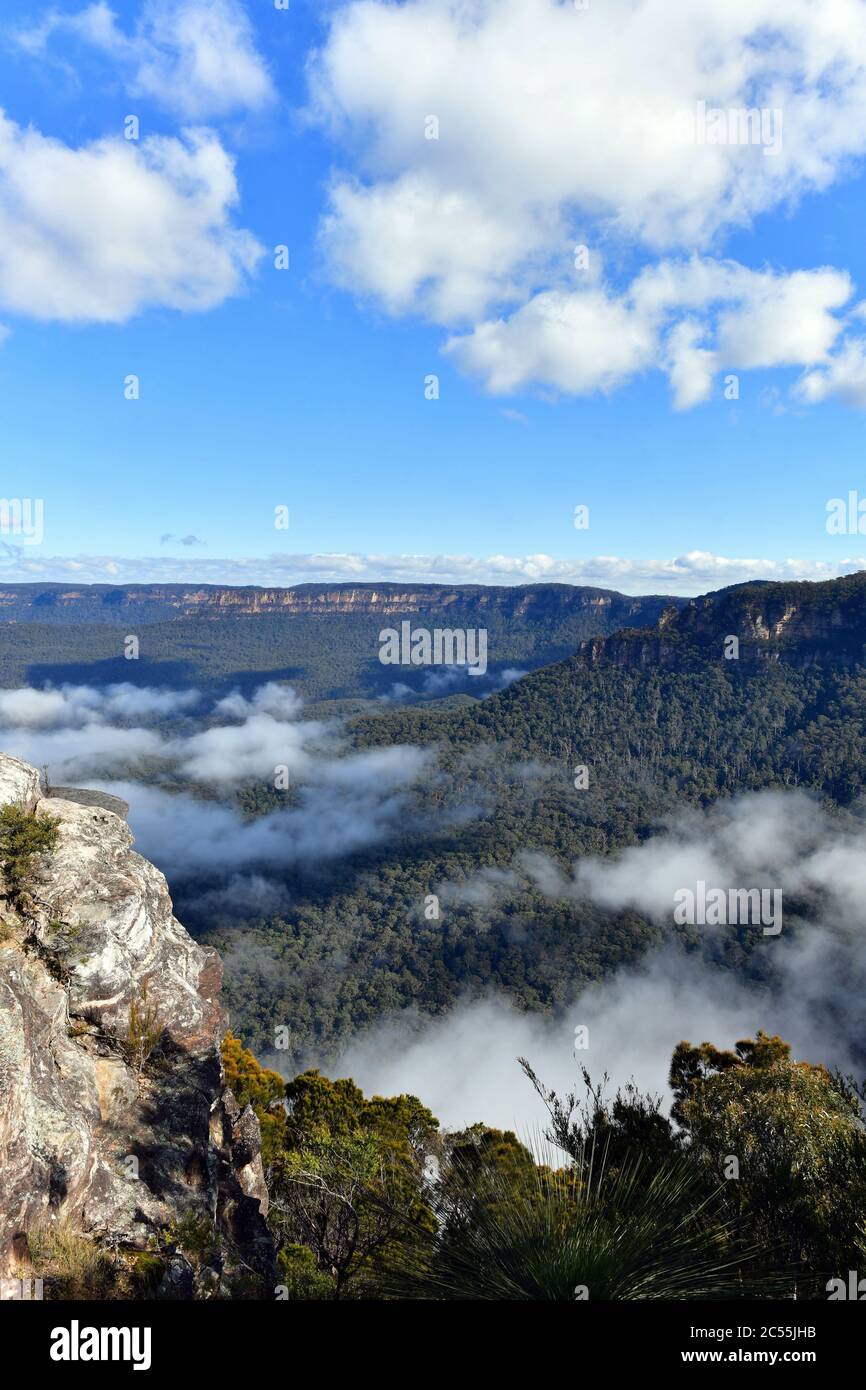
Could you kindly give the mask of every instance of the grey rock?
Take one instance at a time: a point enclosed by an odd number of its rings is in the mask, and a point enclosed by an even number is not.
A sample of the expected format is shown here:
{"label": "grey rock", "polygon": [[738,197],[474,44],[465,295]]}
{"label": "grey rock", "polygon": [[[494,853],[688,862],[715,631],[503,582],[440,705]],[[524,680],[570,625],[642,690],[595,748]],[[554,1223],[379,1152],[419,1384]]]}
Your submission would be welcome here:
{"label": "grey rock", "polygon": [[[224,1083],[218,1049],[225,1026],[219,1001],[222,967],[216,952],[198,946],[175,918],[164,875],[134,851],[132,835],[123,818],[102,806],[40,795],[37,770],[0,753],[0,804],[10,801],[57,819],[60,842],[43,867],[26,916],[0,901],[0,1058],[0,1276],[13,1276],[21,1263],[14,1244],[37,1222],[67,1219],[80,1231],[116,1249],[149,1249],[187,1215],[217,1229],[220,1280],[250,1268],[273,1287],[273,1248],[264,1218],[267,1208],[258,1123],[251,1108],[242,1111]],[[153,1033],[162,1037],[146,1065],[130,1038],[131,1009],[152,1015]],[[162,1296],[190,1296],[182,1258],[167,1273]],[[211,1296],[213,1273],[194,1290]]]}

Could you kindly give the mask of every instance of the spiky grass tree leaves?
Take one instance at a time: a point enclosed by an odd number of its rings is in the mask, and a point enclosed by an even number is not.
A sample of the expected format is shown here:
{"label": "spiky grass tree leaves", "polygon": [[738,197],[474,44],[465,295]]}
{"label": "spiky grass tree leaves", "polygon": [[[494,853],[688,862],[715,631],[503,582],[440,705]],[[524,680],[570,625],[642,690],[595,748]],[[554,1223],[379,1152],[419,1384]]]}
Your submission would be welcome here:
{"label": "spiky grass tree leaves", "polygon": [[735,1253],[730,1229],[717,1215],[717,1194],[709,1195],[696,1167],[683,1158],[651,1168],[639,1158],[609,1169],[598,1153],[579,1166],[556,1170],[538,1161],[528,1168],[513,1164],[489,1171],[480,1185],[477,1168],[455,1173],[438,1189],[438,1232],[406,1248],[391,1291],[404,1297],[441,1300],[554,1301],[725,1299],[761,1295],[743,1282],[743,1252]]}

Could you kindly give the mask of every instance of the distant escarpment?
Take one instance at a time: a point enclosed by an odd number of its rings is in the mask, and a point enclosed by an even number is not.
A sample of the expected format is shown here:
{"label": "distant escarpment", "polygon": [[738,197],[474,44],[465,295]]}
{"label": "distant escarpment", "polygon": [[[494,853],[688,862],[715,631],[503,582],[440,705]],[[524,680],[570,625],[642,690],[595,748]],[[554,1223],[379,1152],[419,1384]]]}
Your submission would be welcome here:
{"label": "distant escarpment", "polygon": [[0,753],[0,1278],[54,1277],[61,1292],[71,1276],[69,1251],[82,1243],[101,1253],[107,1277],[154,1296],[182,1297],[272,1293],[274,1276],[257,1122],[251,1110],[242,1112],[223,1083],[219,1047],[224,1028],[220,1005],[221,963],[215,951],[200,948],[175,918],[163,875],[134,851],[122,804],[63,788],[44,796],[36,769]]}
{"label": "distant escarpment", "polygon": [[633,627],[611,635],[584,639],[576,652],[579,660],[592,665],[611,665],[636,669],[664,668],[685,669],[712,659],[752,662],[777,661],[803,668],[823,662],[845,665],[866,664],[866,573],[862,572],[835,580],[816,583],[750,583],[712,593],[666,609],[654,628],[637,630]]}
{"label": "distant escarpment", "polygon": [[661,596],[631,597],[599,588],[553,584],[506,586],[414,584],[303,584],[288,588],[199,585],[67,585],[53,584],[16,584],[0,586],[0,622],[89,623],[163,622],[174,617],[216,618],[234,615],[291,614],[325,617],[332,615],[385,616],[423,614],[447,618],[449,611],[475,610],[506,618],[555,622],[573,614],[596,615],[599,629],[606,632],[625,625],[653,625],[667,606],[682,601]]}

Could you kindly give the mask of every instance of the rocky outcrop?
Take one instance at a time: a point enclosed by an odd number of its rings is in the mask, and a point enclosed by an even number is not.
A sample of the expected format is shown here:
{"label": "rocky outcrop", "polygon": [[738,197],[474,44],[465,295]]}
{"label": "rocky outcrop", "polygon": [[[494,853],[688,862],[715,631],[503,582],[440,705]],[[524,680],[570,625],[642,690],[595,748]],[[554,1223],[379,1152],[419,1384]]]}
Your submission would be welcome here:
{"label": "rocky outcrop", "polygon": [[847,666],[866,663],[866,572],[823,583],[749,583],[667,607],[654,629],[627,630],[581,641],[577,653],[578,660],[592,665],[605,664],[637,669],[661,667],[681,669],[710,660],[723,660],[728,638],[738,638],[738,660],[741,665],[779,661],[802,668],[821,662]]}
{"label": "rocky outcrop", "polygon": [[[197,945],[174,916],[164,876],[136,852],[126,820],[105,806],[41,795],[37,770],[0,754],[0,804],[11,803],[56,821],[57,843],[25,896],[6,891],[0,912],[0,1277],[15,1275],[26,1235],[34,1226],[63,1221],[115,1250],[165,1252],[164,1293],[191,1295],[204,1277],[209,1292],[226,1292],[240,1276],[272,1290],[274,1279],[258,1124],[251,1109],[242,1112],[223,1083],[219,1047],[224,1025],[220,1005],[221,963],[216,953]],[[171,1239],[181,1222],[212,1235],[206,1270]]]}

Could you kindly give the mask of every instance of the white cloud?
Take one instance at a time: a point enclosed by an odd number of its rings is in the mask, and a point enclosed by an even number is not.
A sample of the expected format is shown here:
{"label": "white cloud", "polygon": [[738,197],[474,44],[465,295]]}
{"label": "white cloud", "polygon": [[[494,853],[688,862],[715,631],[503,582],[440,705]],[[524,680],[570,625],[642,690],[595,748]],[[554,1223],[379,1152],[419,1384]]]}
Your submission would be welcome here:
{"label": "white cloud", "polygon": [[59,728],[74,728],[113,719],[141,718],[151,716],[162,718],[188,710],[198,704],[201,697],[197,689],[182,691],[135,686],[128,682],[110,684],[104,688],[66,685],[58,689],[37,690],[31,686],[0,691],[0,724],[36,729]]}
{"label": "white cloud", "polygon": [[45,54],[55,36],[71,36],[101,51],[120,67],[126,78],[130,95],[150,98],[187,119],[206,119],[240,109],[257,109],[274,100],[274,90],[267,68],[256,47],[253,29],[244,7],[236,0],[150,0],[142,6],[131,34],[121,29],[112,8],[101,0],[71,15],[52,10],[41,23],[16,34],[20,46],[32,54]]}
{"label": "white cloud", "polygon": [[[328,1067],[330,1075],[349,1075],[370,1095],[414,1094],[422,1098],[444,1125],[454,1129],[481,1122],[518,1133],[530,1141],[545,1125],[548,1115],[516,1063],[524,1055],[544,1083],[562,1095],[582,1092],[579,1067],[586,1066],[596,1084],[609,1074],[608,1096],[633,1079],[641,1090],[671,1098],[666,1082],[672,1053],[682,1039],[726,1047],[763,1029],[792,1043],[794,1056],[856,1072],[857,1000],[851,981],[862,987],[861,956],[852,945],[834,956],[834,943],[827,932],[815,931],[814,941],[794,950],[778,990],[752,988],[697,956],[686,957],[670,948],[651,953],[636,967],[625,968],[577,994],[569,1007],[551,1016],[521,1011],[500,994],[462,1005],[433,1021],[413,1011],[380,1023],[352,1043],[336,1064],[312,1054],[305,1064]],[[846,995],[846,970],[850,1031],[824,1025],[831,1003],[839,1004]],[[588,1049],[574,1052],[575,1026],[588,1029]],[[279,1066],[279,1056],[270,1057],[267,1064]]]}
{"label": "white cloud", "polygon": [[44,320],[121,323],[147,307],[159,306],[196,311],[209,310],[240,290],[263,252],[251,233],[232,226],[231,213],[238,196],[232,160],[213,133],[202,130],[186,132],[183,139],[152,137],[136,142],[110,137],[76,148],[15,124],[0,111],[0,309]]}
{"label": "white cloud", "polygon": [[[612,857],[578,861],[570,877],[544,854],[520,855],[513,870],[480,870],[464,883],[440,888],[445,903],[467,903],[478,914],[496,909],[528,876],[545,895],[577,905],[589,898],[608,910],[633,909],[671,922],[674,891],[700,879],[728,887],[770,882],[802,896],[799,928],[765,940],[763,984],[751,985],[719,965],[710,936],[726,928],[703,928],[706,950],[684,953],[670,942],[648,953],[643,960],[581,990],[567,1009],[544,1016],[521,1012],[500,994],[464,1004],[432,1022],[412,1010],[380,1023],[350,1046],[330,1074],[350,1075],[370,1094],[419,1094],[444,1123],[455,1128],[480,1121],[528,1134],[544,1125],[545,1113],[516,1065],[517,1055],[526,1055],[543,1081],[562,1095],[580,1086],[579,1067],[585,1065],[596,1083],[608,1072],[612,1090],[634,1078],[641,1089],[664,1094],[671,1054],[681,1039],[727,1046],[762,1029],[778,1033],[793,1045],[793,1056],[858,1073],[863,991],[866,973],[862,931],[866,922],[866,829],[861,818],[830,815],[803,792],[761,792],[718,802],[704,813],[693,809],[663,832]],[[588,1030],[588,1048],[574,1052],[574,1029],[579,1025]],[[320,1066],[326,1059],[313,1055],[307,1064]]]}
{"label": "white cloud", "polygon": [[866,340],[848,340],[828,366],[806,373],[797,385],[797,396],[809,403],[819,403],[834,397],[847,405],[859,408],[866,408]]}
{"label": "white cloud", "polygon": [[[52,784],[103,786],[130,803],[130,822],[143,853],[180,879],[210,868],[228,875],[328,862],[395,837],[412,825],[413,789],[433,759],[433,751],[405,745],[347,753],[338,721],[306,721],[296,718],[302,706],[294,690],[272,682],[258,689],[248,701],[237,695],[216,703],[211,715],[237,721],[188,732],[185,722],[178,731],[115,723],[137,717],[158,723],[173,714],[183,714],[202,699],[198,692],[136,688],[127,683],[102,688],[83,686],[41,691],[31,688],[0,692],[0,747],[37,767],[47,766]],[[152,784],[155,765],[168,784],[173,772],[206,788],[229,792],[235,785],[258,782],[273,787],[277,767],[288,767],[291,795],[287,808],[249,820],[235,805],[173,792],[170,787],[116,779],[132,776],[145,758]],[[235,883],[236,896],[244,891],[241,880]]]}
{"label": "white cloud", "polygon": [[[335,13],[329,36],[313,67],[313,111],[335,134],[353,142],[359,165],[383,195],[400,198],[400,179],[417,176],[442,195],[473,192],[497,223],[512,224],[515,211],[528,218],[541,244],[572,208],[651,246],[704,246],[716,232],[810,189],[827,187],[850,154],[862,152],[866,138],[858,117],[863,101],[866,22],[858,0],[819,7],[797,0],[780,10],[771,0],[743,0],[735,6],[692,5],[691,0],[616,0],[584,10],[552,0],[416,0],[398,7],[375,0],[347,4]],[[692,144],[682,137],[683,117],[701,101],[726,109],[750,106],[780,108],[784,116],[782,150],[767,158],[760,148],[726,144]],[[438,140],[425,139],[425,123],[431,114],[439,120]],[[450,246],[455,274],[461,267],[459,241]],[[441,254],[450,256],[444,227]]]}
{"label": "white cloud", "polygon": [[227,718],[246,719],[251,715],[261,713],[272,716],[279,720],[296,718],[302,707],[302,698],[291,688],[272,681],[258,688],[250,699],[236,691],[217,702],[214,712]]}
{"label": "white cloud", "polygon": [[[389,313],[419,312],[453,330],[448,347],[458,365],[501,394],[536,384],[575,394],[611,390],[652,365],[669,372],[678,409],[706,400],[716,371],[824,364],[843,324],[835,315],[852,291],[844,272],[823,270],[778,275],[710,261],[708,294],[699,291],[700,270],[676,260],[652,264],[628,291],[602,282],[602,258],[617,264],[622,249],[649,258],[673,252],[706,253],[731,229],[748,227],[758,214],[791,205],[805,193],[827,190],[866,150],[866,7],[857,0],[818,6],[807,1],[741,0],[735,5],[695,5],[692,0],[610,0],[583,10],[556,0],[415,0],[398,6],[375,0],[352,0],[334,13],[326,42],[311,64],[311,115],[344,147],[346,172],[335,175],[321,237],[334,280],[360,297],[375,296]],[[725,112],[764,107],[767,129],[754,144],[695,139],[701,102]],[[574,268],[574,245],[589,245],[591,271]]]}
{"label": "white cloud", "polygon": [[[582,11],[554,0],[418,0],[400,7],[371,1],[341,7],[312,71],[313,112],[335,133],[354,141],[359,164],[384,199],[400,204],[404,179],[415,178],[441,197],[472,192],[490,221],[505,226],[526,218],[527,237],[510,258],[515,267],[567,220],[571,208],[655,247],[705,245],[722,226],[738,224],[806,189],[826,186],[844,157],[863,148],[863,135],[852,118],[864,93],[859,61],[866,39],[861,6],[844,0],[822,15],[804,0],[795,0],[780,13],[770,0],[745,0],[735,7],[695,6],[687,0],[616,0]],[[783,108],[786,135],[780,153],[766,158],[760,148],[690,143],[682,138],[683,116],[703,100],[724,108],[757,105]],[[439,276],[461,275],[463,263],[458,240],[441,227]],[[431,113],[439,122],[438,139],[425,139],[425,124]]]}
{"label": "white cloud", "polygon": [[464,371],[481,377],[487,390],[496,395],[543,384],[575,396],[611,390],[651,367],[666,368],[678,408],[688,408],[710,397],[714,376],[721,371],[812,364],[826,361],[844,323],[836,314],[854,294],[849,275],[829,268],[791,273],[753,272],[736,263],[695,257],[686,262],[661,261],[642,271],[620,296],[598,286],[570,292],[550,291],[537,295],[508,318],[484,322],[468,334],[452,336],[444,347]]}
{"label": "white cloud", "polygon": [[[329,761],[324,757],[303,767],[304,784],[297,786],[297,802],[288,808],[250,819],[233,806],[131,781],[89,781],[126,800],[130,807],[130,822],[139,851],[178,881],[209,871],[222,875],[279,872],[327,863],[398,837],[410,825],[412,789],[431,759],[430,751],[403,745]],[[245,779],[257,776],[260,770],[254,749],[252,757],[235,771]],[[4,747],[17,749],[16,742],[3,733]],[[203,782],[211,782],[210,769],[201,769]]]}
{"label": "white cloud", "polygon": [[390,314],[401,314],[417,308],[439,323],[450,323],[482,312],[491,299],[513,296],[517,289],[509,270],[525,253],[530,230],[527,217],[498,219],[471,190],[444,190],[414,172],[389,184],[366,187],[356,181],[338,181],[332,186],[329,211],[322,220],[321,237],[335,282],[354,293],[376,295]]}
{"label": "white cloud", "polygon": [[467,336],[451,339],[445,347],[465,371],[482,376],[488,390],[495,394],[508,393],[533,383],[549,384],[565,393],[579,395],[609,390],[653,364],[658,344],[651,324],[602,290],[591,290],[577,293],[550,291],[534,297],[508,320],[489,321],[479,325]]}
{"label": "white cloud", "polygon": [[280,553],[265,557],[210,558],[193,561],[180,557],[129,558],[116,556],[34,557],[25,551],[11,553],[0,569],[5,582],[28,581],[62,582],[73,576],[77,583],[173,583],[284,586],[323,581],[521,584],[555,582],[615,588],[628,593],[666,593],[693,596],[712,589],[753,580],[827,580],[866,568],[866,556],[854,554],[832,561],[820,559],[723,556],[695,548],[672,557],[639,559],[608,555],[561,559],[546,554],[473,556],[440,554]]}
{"label": "white cloud", "polygon": [[173,743],[167,751],[177,757],[182,773],[196,782],[223,785],[254,777],[273,783],[277,767],[286,767],[292,777],[308,775],[313,765],[313,753],[327,741],[328,731],[324,724],[311,721],[289,723],[265,713],[255,713],[245,717],[243,723],[212,727]]}
{"label": "white cloud", "polygon": [[108,686],[105,692],[99,692],[102,712],[109,718],[130,718],[154,717],[162,718],[192,709],[200,702],[201,696],[199,691],[192,689],[186,691],[136,686],[128,682]]}

